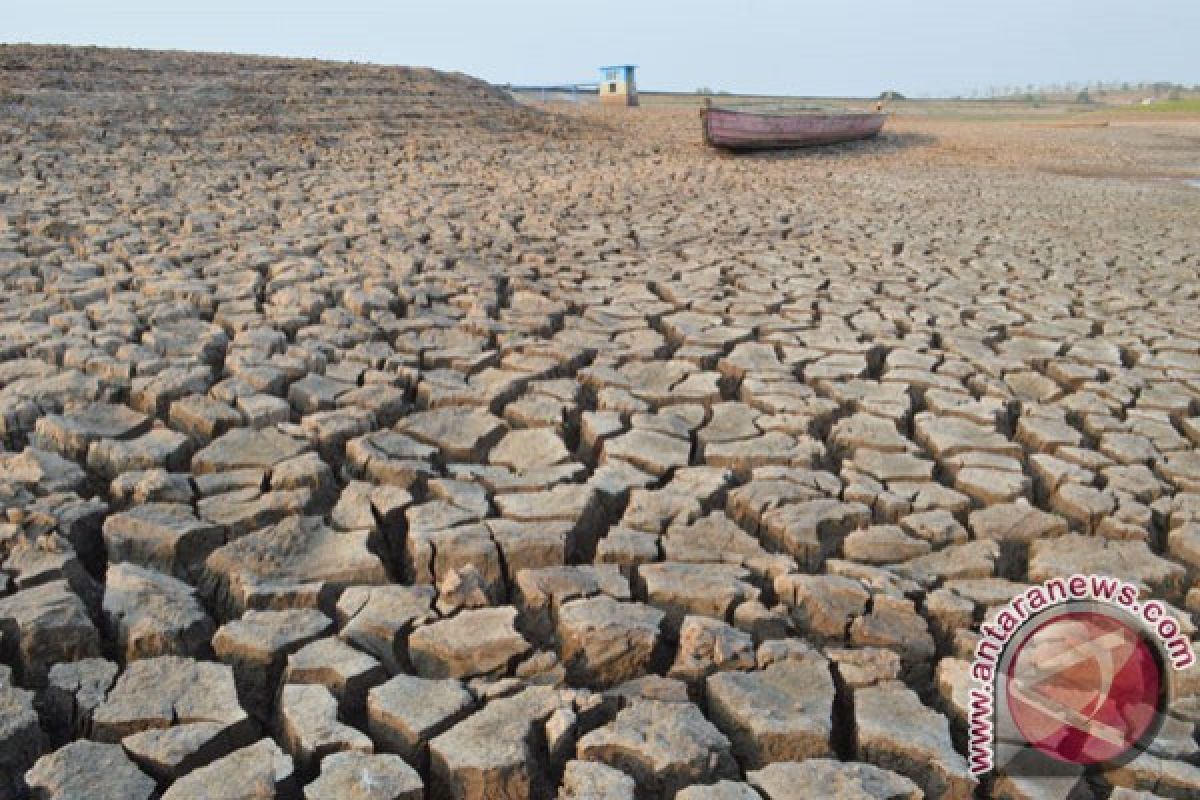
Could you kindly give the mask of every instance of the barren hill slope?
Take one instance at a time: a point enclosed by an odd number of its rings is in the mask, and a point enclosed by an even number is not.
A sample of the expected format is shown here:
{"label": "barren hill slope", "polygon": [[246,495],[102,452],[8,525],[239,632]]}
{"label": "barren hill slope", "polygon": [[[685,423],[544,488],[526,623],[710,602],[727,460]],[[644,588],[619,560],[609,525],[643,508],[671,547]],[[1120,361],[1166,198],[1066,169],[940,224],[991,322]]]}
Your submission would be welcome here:
{"label": "barren hill slope", "polygon": [[26,123],[34,131],[49,129],[61,137],[96,131],[103,125],[109,135],[140,136],[153,134],[223,136],[252,133],[335,135],[365,130],[386,138],[450,130],[515,131],[537,126],[544,115],[519,106],[503,91],[470,76],[424,68],[383,66],[253,56],[52,46],[0,45],[0,91],[17,112],[8,125]]}

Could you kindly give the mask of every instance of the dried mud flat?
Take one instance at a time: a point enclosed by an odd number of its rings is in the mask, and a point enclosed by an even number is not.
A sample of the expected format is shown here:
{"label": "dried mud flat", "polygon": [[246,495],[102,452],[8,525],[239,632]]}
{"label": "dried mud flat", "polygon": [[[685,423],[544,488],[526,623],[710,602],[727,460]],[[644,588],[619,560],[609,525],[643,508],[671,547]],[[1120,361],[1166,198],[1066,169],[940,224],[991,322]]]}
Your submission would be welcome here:
{"label": "dried mud flat", "polygon": [[983,617],[1031,582],[1084,570],[1130,578],[1176,609],[1188,628],[1200,604],[1200,334],[1196,191],[1168,178],[1196,168],[1197,122],[1128,122],[1097,129],[900,118],[880,141],[807,153],[729,158],[700,148],[694,111],[543,113],[469,78],[424,71],[192,54],[0,47],[0,77],[0,798],[706,798],[1197,797],[1197,675],[1180,675],[1168,735],[1138,760],[1064,788],[998,775],[978,785],[967,771],[963,722],[968,661]]}

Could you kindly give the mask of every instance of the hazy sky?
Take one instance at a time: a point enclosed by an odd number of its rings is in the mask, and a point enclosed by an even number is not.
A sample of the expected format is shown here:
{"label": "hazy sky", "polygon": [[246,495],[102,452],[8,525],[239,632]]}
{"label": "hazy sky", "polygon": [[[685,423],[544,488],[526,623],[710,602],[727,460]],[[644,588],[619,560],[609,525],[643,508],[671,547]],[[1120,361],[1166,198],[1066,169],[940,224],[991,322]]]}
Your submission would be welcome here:
{"label": "hazy sky", "polygon": [[700,86],[743,92],[873,96],[887,87],[911,94],[943,94],[999,86],[1104,80],[1164,80],[1200,85],[1200,0],[725,0],[655,0],[579,3],[568,0],[423,0],[419,2],[199,0],[0,0],[0,41],[85,44],[261,53],[427,66],[470,73],[494,82],[523,84],[597,81],[596,65],[631,62],[639,65],[639,84],[646,88],[692,90]]}

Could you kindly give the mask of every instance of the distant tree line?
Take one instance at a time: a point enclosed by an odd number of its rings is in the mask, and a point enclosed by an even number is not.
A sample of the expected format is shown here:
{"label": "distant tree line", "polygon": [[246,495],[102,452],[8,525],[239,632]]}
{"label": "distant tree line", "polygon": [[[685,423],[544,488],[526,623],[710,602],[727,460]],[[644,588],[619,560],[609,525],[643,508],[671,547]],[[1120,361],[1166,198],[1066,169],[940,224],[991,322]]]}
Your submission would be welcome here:
{"label": "distant tree line", "polygon": [[1200,84],[1192,86],[1164,81],[1150,82],[1104,81],[1097,80],[1088,82],[1067,82],[1063,83],[989,86],[984,89],[974,88],[963,94],[957,95],[956,99],[980,99],[1037,104],[1053,100],[1059,102],[1070,100],[1084,105],[1113,94],[1137,94],[1158,99],[1178,100],[1186,93],[1200,93]]}
{"label": "distant tree line", "polygon": [[[954,99],[991,100],[1006,102],[1025,102],[1036,106],[1046,102],[1090,104],[1100,101],[1112,94],[1131,94],[1158,99],[1177,100],[1187,94],[1200,94],[1200,84],[1192,86],[1164,81],[1154,82],[1098,81],[1086,82],[1066,82],[1062,83],[990,86],[983,89],[974,88],[962,94],[954,95]],[[892,102],[906,100],[905,95],[895,90],[884,90],[878,96],[879,101]],[[731,95],[729,91],[700,86],[694,90],[697,96]],[[929,93],[920,93],[916,97],[930,97]]]}

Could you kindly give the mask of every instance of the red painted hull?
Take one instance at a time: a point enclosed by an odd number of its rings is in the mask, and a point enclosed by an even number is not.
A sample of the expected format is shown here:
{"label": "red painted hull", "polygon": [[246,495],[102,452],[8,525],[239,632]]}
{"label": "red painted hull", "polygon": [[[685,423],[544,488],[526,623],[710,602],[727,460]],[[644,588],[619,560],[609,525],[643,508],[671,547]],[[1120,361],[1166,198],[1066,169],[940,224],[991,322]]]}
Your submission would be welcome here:
{"label": "red painted hull", "polygon": [[830,144],[869,138],[879,133],[888,117],[883,113],[814,113],[810,112],[769,114],[716,108],[701,109],[705,142],[710,145],[733,150],[803,147]]}

